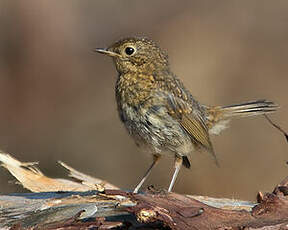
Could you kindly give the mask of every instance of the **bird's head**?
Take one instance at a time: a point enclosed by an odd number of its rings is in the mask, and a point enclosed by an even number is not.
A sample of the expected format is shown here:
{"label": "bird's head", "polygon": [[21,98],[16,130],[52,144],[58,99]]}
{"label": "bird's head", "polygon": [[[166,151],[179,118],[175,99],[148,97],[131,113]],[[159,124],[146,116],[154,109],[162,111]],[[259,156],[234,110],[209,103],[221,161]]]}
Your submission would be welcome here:
{"label": "bird's head", "polygon": [[136,72],[149,74],[156,71],[160,71],[169,67],[168,60],[168,56],[158,47],[156,43],[149,39],[145,38],[139,38],[134,37],[130,38],[126,38],[118,41],[105,49],[102,48],[94,50],[102,54],[105,54],[112,57],[114,61],[117,71],[120,73]]}

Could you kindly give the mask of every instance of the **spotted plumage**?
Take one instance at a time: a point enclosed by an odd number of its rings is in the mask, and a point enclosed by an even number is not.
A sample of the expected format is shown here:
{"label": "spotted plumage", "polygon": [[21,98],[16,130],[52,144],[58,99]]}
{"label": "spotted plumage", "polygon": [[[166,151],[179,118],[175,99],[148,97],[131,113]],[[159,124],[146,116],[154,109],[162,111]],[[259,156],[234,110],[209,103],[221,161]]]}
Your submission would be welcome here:
{"label": "spotted plumage", "polygon": [[106,49],[97,49],[98,52],[111,56],[115,64],[118,74],[115,90],[117,105],[120,118],[138,146],[153,154],[154,159],[152,164],[141,181],[137,186],[133,192],[137,192],[149,174],[152,168],[163,154],[172,153],[175,157],[175,170],[168,191],[171,191],[181,166],[181,164],[189,168],[190,164],[188,158],[193,151],[205,150],[211,153],[217,163],[216,156],[210,138],[209,134],[217,134],[227,127],[228,120],[235,116],[244,116],[257,115],[275,111],[276,105],[269,101],[261,100],[230,106],[209,106],[203,105],[196,101],[180,80],[174,75],[170,68],[167,54],[159,48],[157,44],[151,40],[143,38],[133,38],[121,39]]}

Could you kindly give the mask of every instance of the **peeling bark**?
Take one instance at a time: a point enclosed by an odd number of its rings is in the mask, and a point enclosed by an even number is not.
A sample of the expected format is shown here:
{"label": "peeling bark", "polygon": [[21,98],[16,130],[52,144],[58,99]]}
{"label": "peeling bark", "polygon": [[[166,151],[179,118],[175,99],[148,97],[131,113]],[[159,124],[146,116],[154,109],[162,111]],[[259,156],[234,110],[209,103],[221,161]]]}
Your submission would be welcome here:
{"label": "peeling bark", "polygon": [[[193,229],[197,230],[208,229],[270,230],[288,230],[288,177],[281,181],[271,193],[263,194],[259,192],[257,196],[257,203],[235,200],[186,195],[156,191],[151,188],[142,194],[135,194],[119,190],[109,189],[115,187],[108,183],[81,173],[63,163],[73,178],[77,178],[77,182],[61,179],[53,179],[44,175],[31,163],[23,163],[4,153],[0,153],[0,160],[9,171],[18,179],[21,184],[32,191],[39,191],[34,193],[4,195],[0,196],[0,229],[65,229],[69,230],[80,229],[130,229],[163,229],[184,230]],[[80,192],[74,192],[75,188],[80,188]],[[32,181],[36,179],[37,185]],[[69,191],[64,192],[63,187]],[[99,190],[90,190],[100,188]]]}

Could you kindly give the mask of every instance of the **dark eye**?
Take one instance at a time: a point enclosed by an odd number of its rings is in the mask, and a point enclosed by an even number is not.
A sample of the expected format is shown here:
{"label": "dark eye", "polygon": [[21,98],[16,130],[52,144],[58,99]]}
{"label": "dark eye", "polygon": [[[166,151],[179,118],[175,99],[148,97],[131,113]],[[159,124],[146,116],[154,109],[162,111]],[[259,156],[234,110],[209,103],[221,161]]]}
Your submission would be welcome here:
{"label": "dark eye", "polygon": [[132,55],[135,51],[136,50],[132,47],[126,47],[125,49],[125,53],[128,55]]}

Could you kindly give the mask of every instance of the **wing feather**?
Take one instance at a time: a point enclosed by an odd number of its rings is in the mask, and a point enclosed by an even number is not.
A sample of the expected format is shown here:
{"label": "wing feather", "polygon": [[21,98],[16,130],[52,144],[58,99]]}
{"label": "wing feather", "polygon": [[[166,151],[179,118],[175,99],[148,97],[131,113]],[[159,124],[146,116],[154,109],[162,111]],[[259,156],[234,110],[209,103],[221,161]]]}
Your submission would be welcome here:
{"label": "wing feather", "polygon": [[180,123],[183,128],[188,134],[193,142],[198,146],[202,147],[212,154],[213,157],[217,166],[219,166],[210,138],[207,125],[203,119],[202,120],[201,112],[196,110],[192,108],[191,104],[184,100],[180,98],[170,94],[168,97],[168,107],[169,107],[168,111],[170,111],[170,115],[178,119]]}

